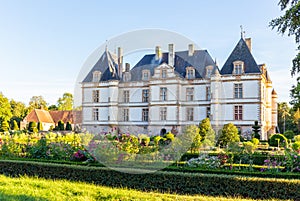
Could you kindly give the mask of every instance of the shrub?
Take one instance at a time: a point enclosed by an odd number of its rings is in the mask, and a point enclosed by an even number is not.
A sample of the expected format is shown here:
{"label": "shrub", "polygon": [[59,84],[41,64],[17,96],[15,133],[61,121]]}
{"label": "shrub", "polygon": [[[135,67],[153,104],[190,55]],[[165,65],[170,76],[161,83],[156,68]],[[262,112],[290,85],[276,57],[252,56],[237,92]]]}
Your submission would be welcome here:
{"label": "shrub", "polygon": [[9,123],[5,120],[4,119],[1,123],[1,130],[5,132],[9,131]]}
{"label": "shrub", "polygon": [[222,145],[220,146],[225,146],[229,144],[231,142],[238,142],[240,141],[238,133],[238,129],[237,128],[234,124],[230,123],[224,125],[218,140],[217,144]]}
{"label": "shrub", "polygon": [[65,130],[64,126],[64,122],[60,120],[59,122],[58,120],[58,123],[57,130],[61,131]]}
{"label": "shrub", "polygon": [[175,138],[174,134],[173,134],[170,132],[167,133],[163,136],[168,140],[173,141]]}
{"label": "shrub", "polygon": [[210,156],[206,154],[199,154],[201,155],[197,158],[193,158],[189,160],[188,160],[186,165],[189,167],[198,167],[208,169],[215,169],[220,167],[221,165],[221,159],[216,156]]}
{"label": "shrub", "polygon": [[284,136],[288,139],[293,139],[295,134],[294,133],[292,130],[286,130],[288,131],[284,132]]}
{"label": "shrub", "polygon": [[258,146],[253,143],[249,141],[246,142],[243,142],[244,149],[246,152],[246,153],[251,154],[255,153],[254,152],[257,147]]}
{"label": "shrub", "polygon": [[292,149],[297,152],[300,152],[300,141],[296,141],[296,142],[292,144]]}
{"label": "shrub", "polygon": [[41,122],[39,122],[38,121],[37,126],[38,131],[43,131],[43,126]]}
{"label": "shrub", "polygon": [[29,132],[33,132],[36,133],[37,131],[37,127],[36,122],[32,121],[30,123],[29,121],[28,130]]}
{"label": "shrub", "polygon": [[256,138],[252,138],[251,142],[255,145],[258,145],[260,141],[258,141],[260,140]]}
{"label": "shrub", "polygon": [[296,135],[294,138],[295,141],[300,141],[300,135]]}
{"label": "shrub", "polygon": [[72,131],[72,127],[70,122],[68,121],[66,124],[66,130],[68,131]]}
{"label": "shrub", "polygon": [[158,171],[154,173],[144,174],[129,174],[115,171],[107,168],[74,166],[75,165],[67,165],[44,163],[17,161],[0,161],[0,173],[6,175],[15,176],[24,175],[55,179],[66,179],[74,181],[88,182],[100,185],[114,187],[119,187],[142,190],[143,191],[154,191],[184,194],[195,194],[208,195],[216,197],[220,196],[246,198],[259,199],[265,199],[300,200],[299,190],[300,186],[300,180],[295,180],[249,177],[245,177],[234,175],[199,174],[171,172],[164,172]]}
{"label": "shrub", "polygon": [[[275,134],[271,135],[271,136],[269,140],[269,145],[271,146],[275,146],[286,147],[288,143],[288,140],[284,135],[280,134]],[[278,142],[279,140],[279,144],[278,146]]]}
{"label": "shrub", "polygon": [[19,128],[18,124],[16,120],[13,120],[13,124],[12,122],[13,126],[12,124],[12,130],[16,131],[20,129]]}

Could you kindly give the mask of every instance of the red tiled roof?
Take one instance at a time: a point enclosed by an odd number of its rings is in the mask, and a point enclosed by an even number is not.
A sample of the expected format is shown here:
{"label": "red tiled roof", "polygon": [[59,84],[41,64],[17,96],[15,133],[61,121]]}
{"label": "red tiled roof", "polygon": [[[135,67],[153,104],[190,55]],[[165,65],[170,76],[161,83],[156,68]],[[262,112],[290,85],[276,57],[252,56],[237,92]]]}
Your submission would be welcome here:
{"label": "red tiled roof", "polygon": [[40,109],[35,109],[31,111],[25,118],[26,121],[29,122],[33,121],[36,122],[50,123],[54,123],[54,122],[48,111]]}

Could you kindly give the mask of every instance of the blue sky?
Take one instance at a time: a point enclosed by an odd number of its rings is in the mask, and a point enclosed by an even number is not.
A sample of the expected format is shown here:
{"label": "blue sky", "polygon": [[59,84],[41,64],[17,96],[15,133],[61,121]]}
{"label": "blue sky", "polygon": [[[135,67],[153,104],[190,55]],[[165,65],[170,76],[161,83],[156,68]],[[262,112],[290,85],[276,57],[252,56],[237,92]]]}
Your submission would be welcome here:
{"label": "blue sky", "polygon": [[172,1],[168,0],[162,1],[157,0],[147,1],[101,1],[91,0],[87,1],[75,0],[5,0],[0,0],[0,91],[7,97],[28,104],[30,97],[42,95],[49,104],[55,104],[57,100],[65,92],[73,92],[77,76],[84,62],[93,51],[108,39],[129,31],[147,28],[155,28],[173,31],[183,35],[194,41],[203,49],[207,49],[213,58],[217,58],[218,64],[222,66],[240,38],[240,25],[243,25],[247,37],[252,37],[252,51],[257,63],[266,63],[273,81],[273,84],[279,95],[279,101],[289,101],[289,91],[295,79],[290,77],[291,60],[296,55],[296,46],[292,37],[282,36],[271,30],[268,26],[270,20],[282,14],[276,1],[270,0],[229,0],[225,1],[217,0]]}

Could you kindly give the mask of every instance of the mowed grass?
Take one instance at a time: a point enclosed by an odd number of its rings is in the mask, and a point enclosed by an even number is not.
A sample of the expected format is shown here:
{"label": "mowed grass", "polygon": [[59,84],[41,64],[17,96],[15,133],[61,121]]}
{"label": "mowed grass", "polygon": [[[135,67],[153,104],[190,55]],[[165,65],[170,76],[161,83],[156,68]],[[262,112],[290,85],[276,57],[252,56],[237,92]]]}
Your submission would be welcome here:
{"label": "mowed grass", "polygon": [[43,201],[61,200],[76,201],[112,200],[128,201],[131,200],[145,200],[156,201],[162,200],[167,201],[180,200],[185,201],[194,200],[205,201],[209,200],[214,201],[243,200],[250,200],[252,199],[230,198],[203,196],[200,195],[196,196],[169,194],[165,193],[165,194],[154,192],[147,192],[118,188],[110,188],[91,184],[76,182],[72,182],[64,180],[50,180],[39,178],[24,177],[24,176],[17,178],[11,178],[0,174],[0,200],[9,201],[17,200],[36,201],[38,200]]}

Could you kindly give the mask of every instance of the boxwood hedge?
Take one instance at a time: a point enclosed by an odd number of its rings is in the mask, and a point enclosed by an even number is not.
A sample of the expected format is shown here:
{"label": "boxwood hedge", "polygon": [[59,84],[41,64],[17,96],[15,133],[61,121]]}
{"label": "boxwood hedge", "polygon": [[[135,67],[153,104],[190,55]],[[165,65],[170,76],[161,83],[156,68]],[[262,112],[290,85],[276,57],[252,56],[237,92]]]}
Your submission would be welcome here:
{"label": "boxwood hedge", "polygon": [[11,176],[15,176],[24,175],[55,179],[64,179],[76,181],[89,182],[101,185],[113,187],[123,187],[147,191],[154,191],[184,194],[198,194],[214,196],[235,196],[258,199],[270,199],[274,198],[281,199],[291,199],[295,200],[300,199],[300,180],[295,180],[248,177],[244,177],[235,175],[223,175],[195,173],[166,172],[158,171],[154,173],[144,174],[129,174],[116,171],[102,167],[94,167],[54,164],[37,162],[15,161],[2,161],[0,163],[0,173]]}

